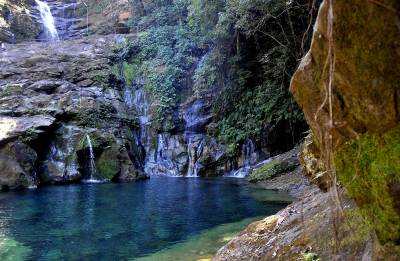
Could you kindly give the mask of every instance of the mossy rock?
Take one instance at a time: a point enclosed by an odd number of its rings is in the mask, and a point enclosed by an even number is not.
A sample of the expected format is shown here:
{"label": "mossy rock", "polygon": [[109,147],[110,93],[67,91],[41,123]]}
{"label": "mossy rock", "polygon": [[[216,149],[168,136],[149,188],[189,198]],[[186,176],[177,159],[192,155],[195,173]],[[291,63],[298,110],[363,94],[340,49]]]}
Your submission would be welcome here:
{"label": "mossy rock", "polygon": [[96,164],[97,174],[102,177],[111,180],[113,179],[119,174],[120,170],[120,163],[118,158],[119,152],[117,146],[111,146],[107,148],[106,148],[100,156],[96,161]]}
{"label": "mossy rock", "polygon": [[[335,66],[331,103],[326,102],[327,92],[326,84],[329,79],[329,69],[327,65],[327,60],[329,48],[328,33],[328,22],[329,1],[323,1],[317,19],[310,51],[303,59],[291,82],[291,91],[302,108],[308,123],[319,142],[322,154],[330,150],[324,147],[334,146],[334,150],[349,140],[356,138],[357,134],[361,134],[366,132],[383,133],[396,126],[399,120],[398,113],[400,106],[398,101],[400,69],[400,32],[398,28],[398,14],[400,10],[400,2],[396,0],[379,1],[381,5],[372,1],[354,0],[352,1],[336,1],[333,5],[333,35]],[[334,128],[330,128],[330,110],[332,110]],[[328,145],[329,135],[332,135],[332,144]],[[325,158],[330,158],[326,155],[321,155]]]}
{"label": "mossy rock", "polygon": [[375,230],[380,241],[384,243],[391,241],[399,242],[400,238],[400,126],[399,126],[382,135],[368,133],[363,135],[358,139],[344,145],[335,155],[336,170],[340,181],[347,189],[351,197],[355,199],[369,225]]}
{"label": "mossy rock", "polygon": [[[317,141],[321,159],[328,168],[334,167],[340,181],[356,201],[364,218],[375,231],[381,243],[400,244],[400,149],[399,116],[400,105],[399,101],[400,55],[400,32],[398,26],[400,2],[396,0],[372,1],[355,0],[353,1],[336,1],[330,6],[327,0],[322,2],[316,23],[310,51],[302,61],[291,82],[291,91],[302,108]],[[334,73],[329,73],[329,50],[334,52]],[[332,39],[329,39],[328,21],[332,22]],[[327,83],[333,79],[331,93],[327,89]],[[333,13],[333,19],[329,20],[329,13]],[[333,151],[334,165],[330,160]],[[331,102],[326,102],[329,95]]]}
{"label": "mossy rock", "polygon": [[114,178],[119,172],[120,168],[119,167],[119,163],[114,160],[107,159],[103,159],[99,161],[98,161],[96,165],[97,170],[99,175],[100,175],[105,178],[110,180]]}
{"label": "mossy rock", "polygon": [[253,170],[248,179],[251,182],[257,182],[267,180],[277,176],[283,173],[288,172],[294,170],[297,166],[298,165],[294,163],[289,161],[286,161],[274,160],[270,162],[257,169]]}
{"label": "mossy rock", "polygon": [[20,42],[28,40],[33,40],[38,36],[40,32],[40,28],[38,23],[32,17],[27,10],[31,7],[32,3],[28,0],[14,1],[4,0],[6,1],[0,1],[0,21],[1,27],[0,38],[0,42]]}

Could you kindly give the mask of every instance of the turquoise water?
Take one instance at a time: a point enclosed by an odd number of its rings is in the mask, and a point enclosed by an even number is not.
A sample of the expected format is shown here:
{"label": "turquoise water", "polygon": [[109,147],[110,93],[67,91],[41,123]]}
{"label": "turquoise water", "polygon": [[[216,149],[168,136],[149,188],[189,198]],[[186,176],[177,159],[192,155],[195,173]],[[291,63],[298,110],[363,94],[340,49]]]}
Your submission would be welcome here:
{"label": "turquoise water", "polygon": [[253,189],[244,180],[223,178],[216,179],[184,178],[153,178],[147,181],[127,184],[96,184],[43,187],[36,190],[15,192],[0,193],[0,260],[133,260],[137,259],[150,260],[178,260],[177,256],[181,256],[184,261],[208,256],[254,219],[273,214],[287,205],[290,200],[286,195],[271,191]]}

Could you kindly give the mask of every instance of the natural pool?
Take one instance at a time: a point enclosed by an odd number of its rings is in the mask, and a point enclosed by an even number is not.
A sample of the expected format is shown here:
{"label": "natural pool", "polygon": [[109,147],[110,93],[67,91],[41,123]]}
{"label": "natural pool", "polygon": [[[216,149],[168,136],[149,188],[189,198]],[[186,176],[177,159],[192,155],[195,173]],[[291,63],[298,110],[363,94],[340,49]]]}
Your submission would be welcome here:
{"label": "natural pool", "polygon": [[286,206],[291,198],[281,193],[251,188],[245,180],[228,178],[203,179],[199,178],[167,178],[155,177],[147,181],[127,184],[95,184],[43,187],[36,190],[15,192],[0,193],[0,260],[155,260],[192,260],[209,257],[228,240],[252,221],[274,213]]}

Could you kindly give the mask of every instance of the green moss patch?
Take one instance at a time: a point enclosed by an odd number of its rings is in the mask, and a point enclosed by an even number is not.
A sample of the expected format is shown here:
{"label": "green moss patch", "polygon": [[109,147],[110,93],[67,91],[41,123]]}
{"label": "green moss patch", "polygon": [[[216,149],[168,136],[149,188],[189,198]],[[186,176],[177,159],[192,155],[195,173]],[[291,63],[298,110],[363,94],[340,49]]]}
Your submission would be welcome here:
{"label": "green moss patch", "polygon": [[337,173],[340,181],[347,189],[351,197],[355,199],[361,210],[362,215],[366,218],[368,224],[375,230],[380,241],[384,243],[391,241],[396,241],[400,240],[400,137],[400,127],[396,127],[383,135],[369,134],[365,134],[357,140],[345,144],[335,155],[335,161]]}
{"label": "green moss patch", "polygon": [[117,162],[112,160],[105,159],[97,162],[96,167],[99,175],[110,180],[114,178],[117,173],[118,175],[119,169],[119,167]]}
{"label": "green moss patch", "polygon": [[256,169],[252,172],[248,178],[249,182],[257,182],[267,180],[277,176],[285,172],[291,171],[295,169],[297,166],[295,163],[287,161],[274,160],[269,163],[266,164],[261,167]]}

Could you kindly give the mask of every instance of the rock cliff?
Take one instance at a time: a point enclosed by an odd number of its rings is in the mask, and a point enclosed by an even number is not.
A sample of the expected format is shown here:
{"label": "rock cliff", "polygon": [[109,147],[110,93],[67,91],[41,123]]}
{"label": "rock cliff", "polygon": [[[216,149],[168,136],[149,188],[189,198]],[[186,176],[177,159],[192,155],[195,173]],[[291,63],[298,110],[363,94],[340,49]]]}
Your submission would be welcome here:
{"label": "rock cliff", "polygon": [[114,42],[114,37],[102,38],[97,37],[56,43],[30,43],[14,45],[6,45],[6,50],[0,54],[0,80],[1,150],[2,188],[30,187],[40,182],[53,184],[77,182],[88,175],[87,159],[89,146],[87,139],[89,135],[97,159],[98,173],[103,178],[122,181],[136,179],[141,175],[138,149],[135,145],[133,132],[137,125],[135,112],[126,107],[119,89],[111,84],[113,76],[110,69],[110,47]]}
{"label": "rock cliff", "polygon": [[400,226],[399,197],[400,172],[399,129],[399,90],[400,6],[398,1],[335,1],[325,0],[320,7],[310,50],[303,59],[291,82],[291,91],[303,110],[313,133],[306,139],[300,156],[305,173],[313,179],[324,192],[315,190],[276,215],[251,225],[219,251],[214,260],[398,260],[400,256],[399,238]]}

